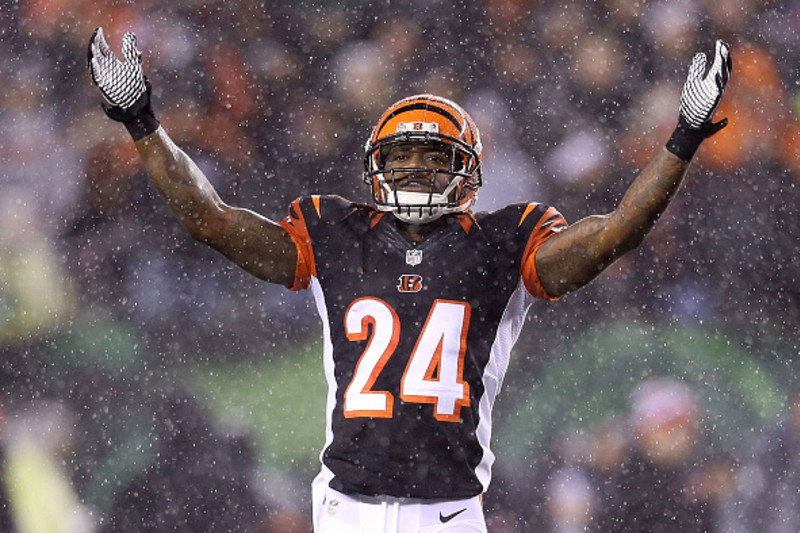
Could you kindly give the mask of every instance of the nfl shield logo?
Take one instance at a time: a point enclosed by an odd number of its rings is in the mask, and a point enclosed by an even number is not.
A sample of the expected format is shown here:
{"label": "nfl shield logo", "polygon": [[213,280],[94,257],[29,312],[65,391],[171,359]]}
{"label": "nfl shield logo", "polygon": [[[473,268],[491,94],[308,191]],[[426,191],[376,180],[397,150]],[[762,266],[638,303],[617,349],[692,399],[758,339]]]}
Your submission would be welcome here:
{"label": "nfl shield logo", "polygon": [[406,251],[406,264],[411,266],[415,266],[420,264],[422,260],[422,250],[411,249]]}

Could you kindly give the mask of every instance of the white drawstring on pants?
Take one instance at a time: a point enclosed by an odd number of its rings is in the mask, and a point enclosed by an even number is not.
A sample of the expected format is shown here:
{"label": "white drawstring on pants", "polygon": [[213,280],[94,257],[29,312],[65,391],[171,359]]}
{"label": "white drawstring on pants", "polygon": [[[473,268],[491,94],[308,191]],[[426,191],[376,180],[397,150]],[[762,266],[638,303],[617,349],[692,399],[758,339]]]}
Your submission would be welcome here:
{"label": "white drawstring on pants", "polygon": [[399,519],[400,501],[394,499],[390,505],[386,499],[382,499],[381,503],[382,527],[383,533],[398,533],[399,523]]}

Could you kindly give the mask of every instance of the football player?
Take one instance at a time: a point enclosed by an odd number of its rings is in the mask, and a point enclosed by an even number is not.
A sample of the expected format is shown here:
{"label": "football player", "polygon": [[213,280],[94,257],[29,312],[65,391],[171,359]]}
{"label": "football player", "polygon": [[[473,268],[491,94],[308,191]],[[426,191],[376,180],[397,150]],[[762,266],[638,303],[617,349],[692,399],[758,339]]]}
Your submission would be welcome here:
{"label": "football player", "polygon": [[553,300],[588,283],[614,261],[640,244],[675,194],[700,143],[724,127],[728,121],[711,122],[732,70],[729,46],[718,40],[710,68],[703,53],[695,56],[681,96],[677,127],[667,144],[637,176],[613,213],[587,217],[569,226],[555,208],[537,203],[518,203],[488,214],[471,211],[482,183],[482,147],[478,127],[460,106],[445,98],[426,94],[407,97],[390,106],[378,121],[366,144],[363,176],[375,205],[357,204],[339,196],[315,195],[294,200],[285,219],[276,221],[224,202],[194,162],[172,141],[153,113],[150,90],[134,35],[128,32],[122,39],[123,62],[116,58],[99,27],[89,40],[90,75],[104,97],[103,110],[129,131],[153,184],[192,237],[211,246],[256,277],[296,290],[311,289],[324,327],[323,363],[328,384],[326,440],[321,455],[321,471],[313,486],[313,519],[316,532],[386,531],[486,532],[480,498],[489,485],[494,456],[491,450],[492,408],[528,309],[534,298]]}

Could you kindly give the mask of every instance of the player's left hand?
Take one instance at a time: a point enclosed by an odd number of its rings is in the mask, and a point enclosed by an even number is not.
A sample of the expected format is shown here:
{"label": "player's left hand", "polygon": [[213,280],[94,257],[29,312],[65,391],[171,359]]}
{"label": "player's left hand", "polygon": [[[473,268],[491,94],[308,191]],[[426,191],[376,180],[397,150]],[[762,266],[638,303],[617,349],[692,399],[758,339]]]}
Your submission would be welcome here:
{"label": "player's left hand", "polygon": [[728,122],[727,117],[713,124],[712,118],[721,100],[725,88],[730,78],[732,63],[729,44],[717,39],[713,63],[706,73],[706,57],[705,53],[699,53],[694,56],[682,93],[680,103],[680,120],[684,121],[689,128],[703,134],[705,138],[709,137],[725,127]]}

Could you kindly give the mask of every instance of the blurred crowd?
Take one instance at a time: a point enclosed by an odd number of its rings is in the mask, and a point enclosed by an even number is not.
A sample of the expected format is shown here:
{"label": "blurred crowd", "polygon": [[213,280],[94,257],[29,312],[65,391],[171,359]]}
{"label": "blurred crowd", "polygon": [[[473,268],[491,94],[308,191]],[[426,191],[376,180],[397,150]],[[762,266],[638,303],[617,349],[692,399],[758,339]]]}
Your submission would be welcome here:
{"label": "blurred crowd", "polygon": [[[800,326],[800,186],[800,0],[518,0],[294,1],[18,0],[0,8],[0,64],[5,82],[0,93],[0,324],[3,487],[0,491],[0,531],[306,531],[305,476],[295,479],[302,495],[270,488],[277,480],[257,473],[258,454],[247,432],[220,426],[170,370],[188,364],[279,357],[291,346],[320,333],[309,297],[257,282],[187,236],[150,186],[125,129],[104,117],[86,68],[86,46],[94,27],[101,26],[115,51],[125,31],[135,31],[152,87],[155,112],[172,137],[204,170],[225,201],[278,219],[293,199],[307,193],[330,193],[368,202],[368,188],[360,180],[364,142],[381,111],[398,98],[421,91],[439,94],[460,102],[482,128],[485,182],[476,208],[487,211],[518,200],[553,204],[571,221],[613,209],[637,171],[663,146],[676,122],[679,94],[694,53],[711,53],[717,37],[733,45],[734,73],[717,116],[730,118],[730,125],[701,148],[681,193],[643,246],[580,292],[534,314],[520,340],[516,356],[525,362],[506,387],[529,386],[582,330],[635,317],[659,327],[680,329],[687,323],[728,338],[771,371],[785,398],[783,413],[748,431],[750,445],[739,453],[708,456],[700,439],[706,390],[694,390],[673,376],[634,376],[622,395],[631,400],[627,409],[556,445],[531,468],[526,490],[500,488],[486,497],[492,531],[606,531],[797,531],[800,468],[800,407],[793,401],[797,378],[791,367]],[[54,493],[53,516],[28,510],[44,486]]]}

